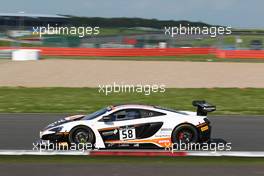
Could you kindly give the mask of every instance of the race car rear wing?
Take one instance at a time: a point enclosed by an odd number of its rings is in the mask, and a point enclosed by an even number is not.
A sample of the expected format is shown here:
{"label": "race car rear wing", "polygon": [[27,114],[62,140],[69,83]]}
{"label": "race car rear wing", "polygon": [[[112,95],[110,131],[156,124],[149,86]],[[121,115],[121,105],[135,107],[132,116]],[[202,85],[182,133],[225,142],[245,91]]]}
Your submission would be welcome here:
{"label": "race car rear wing", "polygon": [[206,116],[208,112],[212,112],[216,110],[216,106],[210,104],[203,100],[196,100],[192,102],[192,105],[196,107],[197,107],[197,116]]}

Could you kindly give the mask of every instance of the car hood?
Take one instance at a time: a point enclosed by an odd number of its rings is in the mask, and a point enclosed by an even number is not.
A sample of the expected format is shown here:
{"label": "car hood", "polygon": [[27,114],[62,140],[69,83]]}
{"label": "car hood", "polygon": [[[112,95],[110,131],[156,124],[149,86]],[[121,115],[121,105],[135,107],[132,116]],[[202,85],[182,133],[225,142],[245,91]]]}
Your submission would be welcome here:
{"label": "car hood", "polygon": [[48,125],[48,126],[44,128],[44,130],[55,127],[68,122],[80,120],[84,117],[86,116],[84,115],[74,115],[72,116],[68,116],[52,123]]}

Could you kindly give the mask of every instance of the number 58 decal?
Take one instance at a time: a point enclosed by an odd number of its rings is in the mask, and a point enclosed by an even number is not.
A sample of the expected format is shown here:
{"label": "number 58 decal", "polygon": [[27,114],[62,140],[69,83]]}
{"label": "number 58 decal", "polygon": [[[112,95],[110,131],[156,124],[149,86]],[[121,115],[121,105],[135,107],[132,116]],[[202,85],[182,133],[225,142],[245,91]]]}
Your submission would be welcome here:
{"label": "number 58 decal", "polygon": [[121,129],[119,130],[119,134],[120,140],[135,139],[136,137],[136,135],[135,128],[124,128],[126,129]]}

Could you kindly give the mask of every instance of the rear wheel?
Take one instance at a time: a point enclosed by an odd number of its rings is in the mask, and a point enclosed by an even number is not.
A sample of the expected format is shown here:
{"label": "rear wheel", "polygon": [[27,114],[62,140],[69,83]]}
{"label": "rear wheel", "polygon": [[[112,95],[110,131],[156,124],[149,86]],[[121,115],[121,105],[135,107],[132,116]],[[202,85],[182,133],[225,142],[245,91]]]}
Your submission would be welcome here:
{"label": "rear wheel", "polygon": [[181,125],[174,129],[173,133],[172,134],[172,142],[175,143],[182,143],[186,144],[191,143],[196,143],[198,140],[198,133],[195,127],[191,125],[187,124],[183,124],[185,125]]}

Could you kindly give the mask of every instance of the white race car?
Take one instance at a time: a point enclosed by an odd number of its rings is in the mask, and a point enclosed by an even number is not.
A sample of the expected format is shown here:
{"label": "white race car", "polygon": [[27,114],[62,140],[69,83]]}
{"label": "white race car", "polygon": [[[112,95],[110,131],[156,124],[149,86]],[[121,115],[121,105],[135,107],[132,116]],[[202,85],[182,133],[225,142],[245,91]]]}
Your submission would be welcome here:
{"label": "white race car", "polygon": [[208,142],[210,139],[210,135],[211,129],[209,120],[207,118],[207,113],[215,110],[215,106],[211,105],[204,101],[193,101],[193,105],[197,107],[197,111],[195,112],[173,110],[155,106],[131,104],[111,106],[107,107],[88,115],[77,115],[64,118],[49,125],[40,132],[40,137],[41,141],[53,143],[64,143],[71,144],[90,143],[96,148],[107,148],[134,147],[141,148],[154,146],[164,148],[169,147],[174,143],[184,142],[185,143],[195,143]]}

